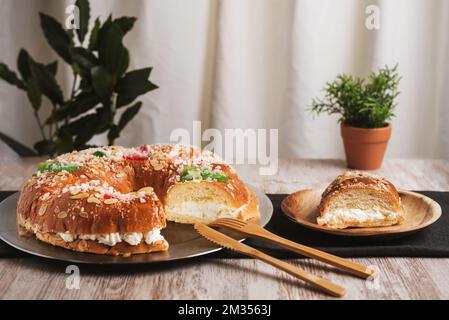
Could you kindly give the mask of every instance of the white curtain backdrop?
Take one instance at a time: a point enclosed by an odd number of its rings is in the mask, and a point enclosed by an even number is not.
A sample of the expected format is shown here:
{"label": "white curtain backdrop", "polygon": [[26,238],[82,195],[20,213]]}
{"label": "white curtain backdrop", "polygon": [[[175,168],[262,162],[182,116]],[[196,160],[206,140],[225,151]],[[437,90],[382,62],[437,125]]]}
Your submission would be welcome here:
{"label": "white curtain backdrop", "polygon": [[[201,120],[204,128],[279,128],[279,154],[286,158],[334,158],[344,156],[336,117],[323,116],[314,119],[307,108],[314,96],[321,95],[324,84],[342,71],[363,77],[372,69],[398,63],[402,79],[392,139],[387,152],[388,157],[449,158],[449,1],[427,0],[364,1],[358,0],[145,0],[91,0],[92,16],[100,15],[104,20],[111,11],[116,16],[128,15],[139,17],[135,27],[125,38],[131,50],[131,68],[154,66],[151,79],[161,88],[142,97],[144,105],[139,115],[125,130],[117,143],[127,145],[168,141],[172,130],[176,128],[192,129],[192,120]],[[0,0],[0,61],[14,66],[19,48],[24,47],[40,61],[51,61],[57,57],[47,45],[39,25],[38,11],[42,11],[57,17],[62,23],[65,19],[64,9],[71,1],[49,0]],[[30,145],[38,139],[39,135],[26,95],[0,81],[0,130]],[[373,4],[380,8],[380,30],[369,30],[365,27],[366,7]],[[58,77],[67,93],[71,84],[71,73],[60,64]],[[13,153],[0,143],[0,153],[4,155]],[[93,142],[104,143],[103,136]]]}

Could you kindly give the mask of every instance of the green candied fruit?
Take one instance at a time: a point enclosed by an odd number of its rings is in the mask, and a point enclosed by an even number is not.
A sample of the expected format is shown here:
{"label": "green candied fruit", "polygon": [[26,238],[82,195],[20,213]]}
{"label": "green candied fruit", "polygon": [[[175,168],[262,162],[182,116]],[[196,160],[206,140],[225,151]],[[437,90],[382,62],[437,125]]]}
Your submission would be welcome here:
{"label": "green candied fruit", "polygon": [[40,162],[38,166],[37,171],[41,173],[50,172],[59,172],[64,171],[71,172],[75,171],[80,167],[78,164],[65,162],[55,161],[47,161],[43,162]]}
{"label": "green candied fruit", "polygon": [[218,172],[209,171],[209,172],[202,174],[203,178],[203,180],[211,180],[220,182],[225,183],[227,182],[229,178],[228,176]]}
{"label": "green candied fruit", "polygon": [[101,151],[96,151],[93,153],[91,154],[93,155],[100,158],[103,157],[107,156],[106,153],[105,153]]}
{"label": "green candied fruit", "polygon": [[229,177],[221,172],[214,171],[208,170],[210,169],[189,166],[183,167],[180,177],[181,182],[202,180],[215,181],[225,183],[228,181]]}

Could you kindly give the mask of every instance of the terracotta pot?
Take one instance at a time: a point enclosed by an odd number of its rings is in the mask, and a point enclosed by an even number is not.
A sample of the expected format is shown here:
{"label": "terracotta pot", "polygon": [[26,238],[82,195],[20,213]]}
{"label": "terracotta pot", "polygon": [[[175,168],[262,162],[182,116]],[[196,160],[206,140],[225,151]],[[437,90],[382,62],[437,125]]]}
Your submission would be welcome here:
{"label": "terracotta pot", "polygon": [[363,170],[372,170],[380,168],[382,163],[386,148],[391,135],[392,128],[390,123],[386,127],[370,129],[353,127],[342,124],[341,127],[341,133],[343,140],[348,168]]}

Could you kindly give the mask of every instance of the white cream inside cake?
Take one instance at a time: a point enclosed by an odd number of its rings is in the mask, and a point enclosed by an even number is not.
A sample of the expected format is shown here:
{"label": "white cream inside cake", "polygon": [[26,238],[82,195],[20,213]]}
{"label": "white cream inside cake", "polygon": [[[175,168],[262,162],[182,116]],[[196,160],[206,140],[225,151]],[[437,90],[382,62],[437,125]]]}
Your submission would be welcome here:
{"label": "white cream inside cake", "polygon": [[141,243],[142,239],[148,244],[151,244],[158,241],[164,240],[164,237],[160,234],[161,229],[155,228],[150,231],[143,233],[138,232],[126,233],[121,233],[99,234],[98,235],[92,234],[88,234],[76,236],[67,232],[63,233],[58,233],[57,235],[66,242],[71,242],[79,238],[79,239],[97,241],[100,243],[110,246],[114,246],[118,243],[123,241],[131,245],[137,245]]}
{"label": "white cream inside cake", "polygon": [[165,208],[168,220],[176,220],[176,216],[189,217],[196,219],[212,221],[219,218],[223,218],[227,217],[232,218],[236,218],[240,213],[246,206],[246,204],[237,209],[223,202],[213,201],[184,201],[176,203],[177,204],[173,206],[167,206]]}
{"label": "white cream inside cake", "polygon": [[354,222],[359,223],[374,221],[385,220],[392,220],[396,219],[398,214],[396,212],[388,211],[382,211],[374,209],[372,210],[363,210],[355,208],[349,209],[335,209],[326,213],[325,215],[317,218],[318,224],[322,225],[326,224],[333,225],[345,224]]}
{"label": "white cream inside cake", "polygon": [[187,223],[209,223],[219,218],[230,217],[236,218],[247,208],[247,204],[236,206],[234,202],[227,192],[221,188],[217,188],[212,185],[206,183],[190,182],[175,185],[168,191],[164,207],[168,221]]}
{"label": "white cream inside cake", "polygon": [[[144,233],[139,232],[123,233],[97,234],[93,234],[75,235],[68,232],[60,233],[62,232],[56,234],[64,241],[67,242],[72,242],[77,239],[97,241],[100,243],[110,246],[113,246],[123,241],[127,243],[132,246],[140,244],[142,240],[147,244],[151,244],[165,239],[164,238],[161,233],[161,228],[156,228]],[[42,232],[38,225],[33,226],[26,220],[21,222],[21,224],[25,229],[34,233],[38,232]]]}

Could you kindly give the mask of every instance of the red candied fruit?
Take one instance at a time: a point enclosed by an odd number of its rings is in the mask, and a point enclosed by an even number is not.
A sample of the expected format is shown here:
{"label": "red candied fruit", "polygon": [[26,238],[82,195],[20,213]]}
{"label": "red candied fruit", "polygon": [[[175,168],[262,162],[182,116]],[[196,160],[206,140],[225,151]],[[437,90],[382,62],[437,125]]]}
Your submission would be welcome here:
{"label": "red candied fruit", "polygon": [[106,200],[107,199],[111,199],[112,197],[112,196],[108,194],[104,194],[103,198]]}
{"label": "red candied fruit", "polygon": [[137,151],[134,153],[126,154],[124,158],[128,160],[146,160],[149,158],[148,153],[148,145],[142,145],[134,149]]}
{"label": "red candied fruit", "polygon": [[127,160],[147,160],[148,158],[148,156],[147,155],[143,156],[145,155],[134,154],[130,154],[123,157]]}
{"label": "red candied fruit", "polygon": [[142,145],[138,147],[137,146],[137,150],[140,152],[143,152],[148,153],[148,145],[144,144],[145,145]]}

